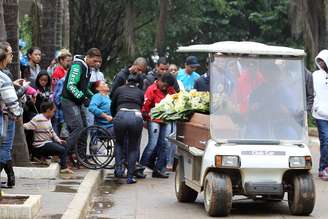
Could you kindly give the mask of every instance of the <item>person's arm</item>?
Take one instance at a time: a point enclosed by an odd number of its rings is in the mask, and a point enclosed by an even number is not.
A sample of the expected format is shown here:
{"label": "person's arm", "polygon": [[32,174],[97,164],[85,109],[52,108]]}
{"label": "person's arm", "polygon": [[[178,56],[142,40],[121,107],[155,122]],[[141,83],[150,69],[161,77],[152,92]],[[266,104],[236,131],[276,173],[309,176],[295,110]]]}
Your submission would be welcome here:
{"label": "person's arm", "polygon": [[10,113],[17,117],[21,116],[23,113],[23,109],[20,107],[18,98],[14,87],[9,77],[2,72],[1,71],[0,80],[0,94],[1,98],[4,102]]}
{"label": "person's arm", "polygon": [[82,91],[78,89],[77,84],[79,83],[81,75],[81,66],[77,64],[73,64],[67,76],[68,78],[68,80],[66,86],[67,91],[73,95],[76,99],[82,99],[85,97]]}
{"label": "person's arm", "polygon": [[117,112],[117,101],[120,90],[121,89],[116,89],[114,93],[112,93],[111,102],[110,110],[113,117],[115,117]]}
{"label": "person's arm", "polygon": [[91,89],[92,85],[93,84],[89,82],[88,85],[86,96],[91,99],[94,95],[94,94]]}
{"label": "person's arm", "polygon": [[125,82],[124,78],[122,78],[119,74],[121,73],[119,72],[113,80],[111,92],[110,96],[112,99],[112,95],[115,93],[116,89],[125,84]]}
{"label": "person's arm", "polygon": [[142,107],[142,114],[145,120],[150,120],[150,113],[152,106],[153,108],[154,102],[152,89],[148,89],[151,87],[149,87],[146,91],[144,95],[144,103]]}
{"label": "person's arm", "polygon": [[50,131],[52,135],[54,141],[59,143],[62,144],[65,142],[66,141],[64,141],[58,137],[58,136],[55,132],[51,126],[51,130]]}
{"label": "person's arm", "polygon": [[23,124],[24,129],[29,130],[36,130],[38,125],[37,124],[35,117],[33,117],[31,121]]}
{"label": "person's arm", "polygon": [[97,95],[96,95],[92,97],[90,104],[88,108],[88,110],[92,113],[97,117],[101,117],[101,116],[104,112],[103,110],[99,108],[99,105],[101,105],[101,97]]}
{"label": "person's arm", "polygon": [[314,93],[313,80],[312,73],[306,69],[305,68],[306,90],[306,98],[307,108],[308,114],[311,114],[312,109],[314,100]]}

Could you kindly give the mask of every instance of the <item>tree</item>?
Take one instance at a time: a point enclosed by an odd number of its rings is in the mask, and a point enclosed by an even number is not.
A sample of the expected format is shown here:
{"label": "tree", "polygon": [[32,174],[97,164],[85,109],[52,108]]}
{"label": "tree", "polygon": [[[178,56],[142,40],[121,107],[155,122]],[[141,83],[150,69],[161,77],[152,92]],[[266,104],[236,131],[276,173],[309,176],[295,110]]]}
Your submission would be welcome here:
{"label": "tree", "polygon": [[163,45],[165,41],[165,34],[167,18],[168,10],[168,0],[160,0],[160,13],[158,21],[156,36],[155,43],[155,48],[161,53],[163,53]]}
{"label": "tree", "polygon": [[0,41],[5,41],[7,38],[6,28],[5,25],[4,16],[3,1],[0,1]]}
{"label": "tree", "polygon": [[85,54],[87,50],[93,47],[97,47],[101,50],[103,57],[103,66],[105,68],[116,61],[119,53],[123,48],[123,26],[125,7],[125,1],[113,0],[114,1],[95,0],[91,1],[87,0],[70,0],[70,50],[76,54]]}
{"label": "tree", "polygon": [[289,18],[290,20],[292,33],[295,38],[298,39],[304,40],[305,48],[309,55],[308,59],[312,64],[316,54],[322,49],[327,48],[328,44],[328,1],[326,0],[311,1],[303,0],[289,0]]}

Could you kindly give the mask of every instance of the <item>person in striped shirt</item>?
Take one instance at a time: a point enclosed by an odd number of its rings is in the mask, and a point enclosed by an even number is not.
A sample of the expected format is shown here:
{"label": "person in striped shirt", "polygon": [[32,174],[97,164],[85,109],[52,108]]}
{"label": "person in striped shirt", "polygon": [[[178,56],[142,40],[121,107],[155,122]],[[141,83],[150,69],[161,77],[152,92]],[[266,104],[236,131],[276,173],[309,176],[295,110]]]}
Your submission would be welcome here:
{"label": "person in striped shirt", "polygon": [[34,130],[34,135],[33,148],[32,153],[35,155],[48,156],[57,155],[60,159],[61,173],[68,173],[72,174],[74,172],[67,167],[67,161],[68,147],[65,146],[66,142],[58,137],[53,128],[51,122],[56,110],[56,105],[52,102],[43,102],[40,107],[41,113],[33,117],[31,121],[24,124],[24,128],[28,130]]}

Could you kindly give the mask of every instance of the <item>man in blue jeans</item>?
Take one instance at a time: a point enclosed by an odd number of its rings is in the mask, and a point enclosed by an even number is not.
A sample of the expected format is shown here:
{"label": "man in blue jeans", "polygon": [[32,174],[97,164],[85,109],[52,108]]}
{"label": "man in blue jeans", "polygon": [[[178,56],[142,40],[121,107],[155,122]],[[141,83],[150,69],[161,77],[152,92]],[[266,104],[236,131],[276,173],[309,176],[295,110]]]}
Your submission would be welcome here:
{"label": "man in blue jeans", "polygon": [[316,119],[316,123],[318,128],[320,144],[320,152],[319,173],[319,177],[323,180],[328,181],[328,103],[327,99],[328,95],[328,82],[327,78],[328,70],[328,50],[322,50],[315,59],[316,64],[319,69],[313,73],[314,100],[313,104],[312,115]]}
{"label": "man in blue jeans", "polygon": [[167,138],[171,132],[171,123],[166,123],[157,119],[152,120],[150,117],[150,112],[153,107],[163,99],[164,99],[167,94],[174,94],[175,90],[173,86],[176,78],[169,73],[165,73],[156,81],[152,85],[148,87],[145,93],[145,101],[142,110],[143,115],[144,119],[148,121],[148,143],[142,155],[140,162],[143,166],[152,167],[152,158],[155,157],[155,165],[153,168],[153,172],[152,177],[163,178],[168,178],[168,175],[165,173],[166,169],[167,159],[169,155],[170,150],[170,146]]}

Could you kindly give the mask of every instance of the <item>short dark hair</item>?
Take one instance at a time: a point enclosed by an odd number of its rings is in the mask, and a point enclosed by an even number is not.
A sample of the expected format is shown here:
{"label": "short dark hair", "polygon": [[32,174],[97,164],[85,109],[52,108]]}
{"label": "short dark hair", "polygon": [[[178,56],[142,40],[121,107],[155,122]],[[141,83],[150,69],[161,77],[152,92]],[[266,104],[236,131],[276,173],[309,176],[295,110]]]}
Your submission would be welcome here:
{"label": "short dark hair", "polygon": [[0,42],[0,62],[3,62],[5,60],[8,53],[8,49],[10,46],[11,45],[7,42]]}
{"label": "short dark hair", "polygon": [[47,110],[52,109],[56,106],[55,105],[54,102],[48,101],[44,101],[46,102],[42,102],[40,108],[41,113],[45,113]]}
{"label": "short dark hair", "polygon": [[158,60],[157,65],[164,64],[162,65],[166,65],[169,64],[166,58],[164,57],[160,57]]}
{"label": "short dark hair", "polygon": [[168,84],[169,86],[173,86],[175,84],[175,80],[174,76],[170,73],[166,73],[164,74],[160,77],[160,79],[161,81]]}
{"label": "short dark hair", "polygon": [[97,48],[92,48],[90,49],[89,49],[86,55],[90,57],[101,57],[102,55],[101,56],[101,51]]}
{"label": "short dark hair", "polygon": [[32,55],[34,51],[39,50],[40,51],[42,50],[38,47],[34,47],[36,46],[32,47],[27,50],[27,54],[30,55]]}

